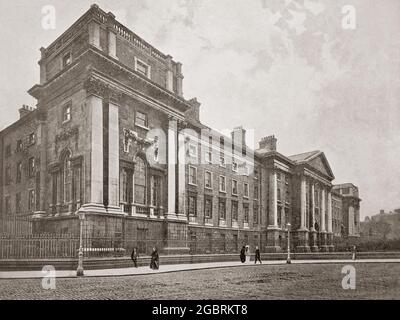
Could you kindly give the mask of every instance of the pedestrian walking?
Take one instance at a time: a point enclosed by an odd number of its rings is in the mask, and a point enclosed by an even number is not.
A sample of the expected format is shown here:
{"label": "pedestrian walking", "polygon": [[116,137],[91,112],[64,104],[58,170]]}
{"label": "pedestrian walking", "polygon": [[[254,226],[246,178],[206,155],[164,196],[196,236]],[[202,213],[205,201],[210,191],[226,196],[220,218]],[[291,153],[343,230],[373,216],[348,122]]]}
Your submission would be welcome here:
{"label": "pedestrian walking", "polygon": [[257,246],[256,245],[255,252],[255,263],[256,265],[257,261],[259,261],[261,265],[262,263],[260,253],[259,247]]}
{"label": "pedestrian walking", "polygon": [[157,250],[154,246],[153,249],[151,256],[151,259],[150,268],[154,270],[158,270],[159,268],[159,255]]}
{"label": "pedestrian walking", "polygon": [[245,246],[243,246],[240,252],[240,259],[243,264],[246,260],[245,251]]}
{"label": "pedestrian walking", "polygon": [[138,268],[137,261],[137,260],[139,256],[138,250],[135,246],[135,249],[134,247],[131,255],[131,258],[134,264],[134,267],[137,268]]}
{"label": "pedestrian walking", "polygon": [[355,245],[352,247],[352,260],[356,260],[357,249]]}

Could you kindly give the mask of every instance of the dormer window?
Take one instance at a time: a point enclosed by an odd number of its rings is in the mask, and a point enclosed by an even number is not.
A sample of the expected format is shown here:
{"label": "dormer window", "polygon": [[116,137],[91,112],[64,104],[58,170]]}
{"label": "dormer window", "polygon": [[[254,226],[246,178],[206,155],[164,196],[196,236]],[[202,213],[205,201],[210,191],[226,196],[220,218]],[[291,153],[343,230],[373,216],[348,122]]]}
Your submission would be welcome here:
{"label": "dormer window", "polygon": [[66,54],[63,57],[63,66],[64,68],[71,64],[72,62],[72,56],[70,52]]}
{"label": "dormer window", "polygon": [[151,68],[149,65],[142,61],[136,58],[135,59],[135,71],[149,78],[151,77]]}

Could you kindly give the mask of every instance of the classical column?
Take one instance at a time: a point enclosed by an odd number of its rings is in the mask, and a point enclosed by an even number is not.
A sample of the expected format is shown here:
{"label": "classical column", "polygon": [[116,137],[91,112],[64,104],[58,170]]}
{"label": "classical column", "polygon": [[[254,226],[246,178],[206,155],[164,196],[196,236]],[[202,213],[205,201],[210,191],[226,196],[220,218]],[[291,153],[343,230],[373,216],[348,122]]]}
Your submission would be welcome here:
{"label": "classical column", "polygon": [[331,191],[328,191],[328,224],[327,228],[329,233],[332,233],[332,196]]}
{"label": "classical column", "polygon": [[275,229],[279,228],[278,227],[278,216],[277,195],[277,177],[276,170],[272,169],[269,175],[269,208],[270,212],[269,219],[269,224],[268,228]]}
{"label": "classical column", "polygon": [[172,217],[176,216],[176,174],[177,152],[177,119],[171,117],[169,120],[168,137],[168,216]]}
{"label": "classical column", "polygon": [[279,252],[283,249],[280,247],[279,236],[280,230],[278,224],[278,216],[277,193],[277,174],[275,170],[271,169],[269,176],[269,218],[267,230],[267,244],[266,249],[265,247],[266,252]]}
{"label": "classical column", "polygon": [[185,178],[186,174],[185,170],[186,164],[186,154],[185,141],[185,137],[183,133],[179,133],[178,136],[178,215],[183,219],[187,219],[186,196],[186,187]]}
{"label": "classical column", "polygon": [[88,129],[90,133],[90,143],[89,147],[90,149],[89,153],[90,159],[90,185],[89,202],[92,206],[94,203],[97,208],[104,208],[103,201],[103,100],[97,96],[92,95],[87,98],[88,123]]}
{"label": "classical column", "polygon": [[313,181],[311,181],[311,216],[311,224],[310,231],[315,231],[315,185]]}
{"label": "classical column", "polygon": [[321,232],[326,232],[325,217],[325,213],[326,209],[325,204],[325,192],[326,192],[324,188],[322,188],[321,201]]}
{"label": "classical column", "polygon": [[56,175],[57,175],[57,181],[56,179],[57,187],[57,196],[56,211],[56,215],[59,215],[61,211],[62,192],[62,188],[63,178],[61,172],[61,170],[59,170]]}
{"label": "classical column", "polygon": [[119,199],[119,106],[109,101],[109,108],[108,141],[108,183],[108,196],[109,208],[116,211],[120,212]]}
{"label": "classical column", "polygon": [[135,175],[133,170],[132,175],[132,200],[131,215],[135,215],[136,214],[135,197]]}
{"label": "classical column", "polygon": [[302,176],[301,179],[301,189],[300,193],[301,193],[300,216],[300,230],[307,230],[306,223],[306,209],[307,211],[306,204],[306,196],[307,198],[306,189],[306,180],[305,176]]}

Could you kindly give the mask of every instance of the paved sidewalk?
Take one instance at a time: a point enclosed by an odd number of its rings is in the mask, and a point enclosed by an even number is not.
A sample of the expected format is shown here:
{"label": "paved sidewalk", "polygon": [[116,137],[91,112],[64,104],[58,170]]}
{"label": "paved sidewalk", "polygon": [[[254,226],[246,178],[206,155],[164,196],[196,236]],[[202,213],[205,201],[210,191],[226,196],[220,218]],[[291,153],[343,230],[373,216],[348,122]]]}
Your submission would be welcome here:
{"label": "paved sidewalk", "polygon": [[[191,264],[161,265],[159,270],[152,270],[148,267],[114,269],[92,270],[85,270],[85,277],[108,277],[125,276],[146,275],[158,273],[165,273],[174,272],[195,270],[245,266],[250,267],[260,266],[260,264],[255,265],[253,260],[249,263],[233,262],[199,263]],[[339,264],[344,263],[348,264],[357,263],[400,263],[400,259],[371,259],[353,260],[349,259],[347,260],[292,260],[292,264]],[[29,279],[42,278],[49,274],[41,271],[9,271],[7,272],[0,272],[0,279]],[[56,271],[56,278],[76,278],[76,270],[62,271]],[[264,261],[262,265],[282,265],[286,264],[286,260],[281,260],[277,261]]]}

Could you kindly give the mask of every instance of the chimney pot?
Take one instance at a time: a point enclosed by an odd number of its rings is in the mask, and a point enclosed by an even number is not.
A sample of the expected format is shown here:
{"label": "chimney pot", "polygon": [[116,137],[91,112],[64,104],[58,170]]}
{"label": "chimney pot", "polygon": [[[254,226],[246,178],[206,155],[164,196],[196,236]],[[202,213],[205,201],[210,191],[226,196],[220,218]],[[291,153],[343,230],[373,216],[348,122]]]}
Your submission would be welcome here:
{"label": "chimney pot", "polygon": [[277,140],[275,136],[273,135],[262,138],[261,141],[259,143],[260,149],[265,149],[268,151],[276,151],[277,149]]}

